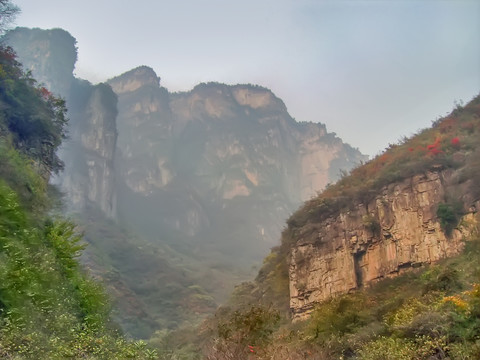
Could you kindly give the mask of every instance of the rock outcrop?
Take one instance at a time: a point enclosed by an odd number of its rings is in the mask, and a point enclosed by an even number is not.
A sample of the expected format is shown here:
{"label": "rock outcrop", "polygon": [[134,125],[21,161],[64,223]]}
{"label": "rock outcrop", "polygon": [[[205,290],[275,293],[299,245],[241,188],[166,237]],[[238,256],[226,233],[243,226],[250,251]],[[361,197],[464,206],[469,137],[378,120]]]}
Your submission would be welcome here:
{"label": "rock outcrop", "polygon": [[58,95],[65,97],[69,93],[72,83],[75,79],[73,73],[77,58],[76,43],[76,39],[64,30],[60,29],[42,30],[38,29],[19,28],[8,32],[2,40],[7,44],[13,46],[17,55],[25,70],[31,71],[33,76],[38,83],[43,85],[52,92]]}
{"label": "rock outcrop", "polygon": [[[351,210],[343,211],[320,222],[303,227],[297,234],[297,242],[292,249],[289,272],[290,284],[290,304],[294,318],[303,318],[311,311],[316,303],[340,294],[364,287],[380,279],[396,276],[404,271],[440,260],[458,254],[464,246],[463,236],[459,229],[455,229],[447,237],[437,215],[438,205],[444,201],[450,189],[452,181],[458,175],[452,170],[438,170],[424,173],[384,187],[371,202],[357,205]],[[457,194],[463,202],[473,206],[467,206],[466,213],[473,213],[478,205],[470,198],[467,189],[456,186]]]}
{"label": "rock outcrop", "polygon": [[[116,204],[116,195],[114,165],[114,160],[116,148],[117,130],[116,131],[117,99],[110,87],[104,84],[93,86],[87,83],[76,80],[71,90],[69,113],[70,122],[69,129],[69,137],[61,148],[60,155],[65,163],[65,171],[58,177],[57,181],[60,185],[63,192],[67,193],[67,200],[71,212],[82,212],[87,210],[89,206],[98,207],[108,218],[115,218],[117,209]],[[84,99],[77,98],[78,92],[83,92]]]}

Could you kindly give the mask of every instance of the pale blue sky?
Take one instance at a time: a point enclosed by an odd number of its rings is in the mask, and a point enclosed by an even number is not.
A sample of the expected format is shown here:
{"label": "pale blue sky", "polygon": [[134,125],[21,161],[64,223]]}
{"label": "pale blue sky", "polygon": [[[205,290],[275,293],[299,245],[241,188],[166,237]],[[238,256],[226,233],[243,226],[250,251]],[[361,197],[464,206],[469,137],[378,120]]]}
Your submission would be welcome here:
{"label": "pale blue sky", "polygon": [[458,100],[468,101],[480,91],[480,0],[354,1],[288,0],[134,0],[13,0],[23,11],[15,23],[19,26],[47,28],[59,27],[69,31],[78,40],[79,58],[75,75],[96,82],[118,75],[138,65],[150,65],[161,78],[161,83],[171,91],[189,90],[198,82],[217,81],[229,84],[250,83],[266,86],[285,102],[290,114],[299,121],[320,121],[344,140],[368,155],[374,155],[404,136],[408,136],[450,111]]}

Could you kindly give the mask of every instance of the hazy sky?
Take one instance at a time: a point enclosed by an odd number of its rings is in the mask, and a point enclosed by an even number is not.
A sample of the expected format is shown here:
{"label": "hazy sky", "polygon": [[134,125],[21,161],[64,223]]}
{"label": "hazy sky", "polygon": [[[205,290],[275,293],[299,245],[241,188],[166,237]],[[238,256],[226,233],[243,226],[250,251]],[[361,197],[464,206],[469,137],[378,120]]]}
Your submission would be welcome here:
{"label": "hazy sky", "polygon": [[171,91],[189,90],[199,82],[217,81],[229,84],[250,83],[268,87],[285,102],[290,114],[299,121],[321,122],[343,139],[366,154],[374,155],[404,136],[409,136],[451,110],[455,101],[467,101],[480,92],[480,0],[357,1],[280,0],[12,0],[23,10],[15,23],[19,26],[47,28],[60,27],[70,32],[78,41],[79,60],[75,71],[77,76],[97,83],[141,65],[151,66],[161,78],[161,84]]}

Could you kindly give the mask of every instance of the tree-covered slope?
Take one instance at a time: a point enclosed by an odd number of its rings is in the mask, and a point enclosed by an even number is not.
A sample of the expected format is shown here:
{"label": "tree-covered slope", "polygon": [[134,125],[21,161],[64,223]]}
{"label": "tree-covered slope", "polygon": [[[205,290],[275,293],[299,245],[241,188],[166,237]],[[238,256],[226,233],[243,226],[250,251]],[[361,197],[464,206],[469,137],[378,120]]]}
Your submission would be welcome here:
{"label": "tree-covered slope", "polygon": [[52,200],[48,193],[50,173],[61,170],[62,164],[56,155],[56,150],[65,136],[66,112],[64,101],[54,96],[23,71],[12,49],[0,46],[0,357],[19,359],[49,359],[82,358],[94,359],[155,358],[155,353],[147,349],[144,343],[129,343],[119,335],[109,317],[110,309],[108,300],[100,284],[96,283],[82,270],[77,259],[83,247],[80,236],[75,230],[75,225],[52,214]]}

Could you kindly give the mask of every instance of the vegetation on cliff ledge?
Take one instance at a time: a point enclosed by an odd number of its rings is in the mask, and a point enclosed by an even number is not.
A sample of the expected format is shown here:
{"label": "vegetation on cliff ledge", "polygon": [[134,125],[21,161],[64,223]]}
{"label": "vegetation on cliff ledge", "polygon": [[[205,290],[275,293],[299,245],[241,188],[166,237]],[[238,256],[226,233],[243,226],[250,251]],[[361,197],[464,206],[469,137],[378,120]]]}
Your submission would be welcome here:
{"label": "vegetation on cliff ledge", "polygon": [[[370,161],[355,168],[349,174],[345,173],[337,183],[329,186],[316,197],[305,203],[288,221],[288,225],[292,228],[298,228],[312,221],[320,221],[344,209],[359,203],[367,203],[374,198],[380,189],[387,185],[427,171],[436,171],[446,168],[464,168],[462,177],[459,181],[473,178],[480,179],[480,166],[478,161],[480,150],[478,146],[480,126],[480,95],[463,107],[458,104],[451,114],[434,122],[432,127],[421,131],[410,138],[404,138],[397,144],[391,144],[385,151]],[[477,188],[471,188],[472,195],[479,196],[480,192]]]}

